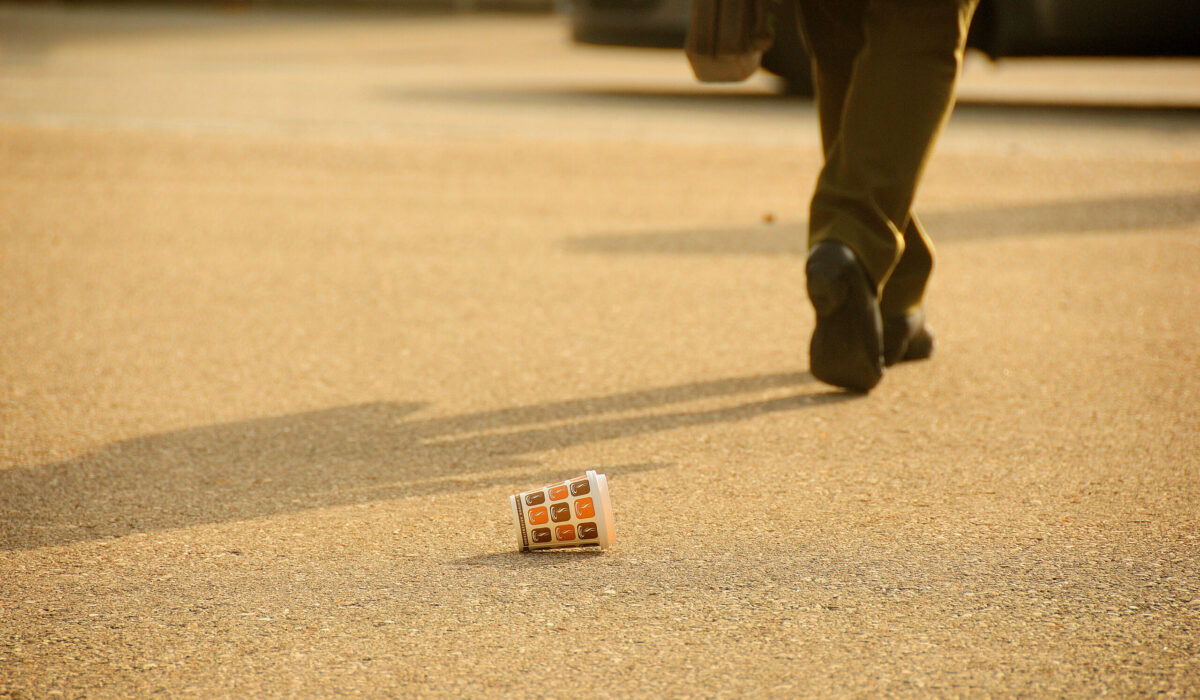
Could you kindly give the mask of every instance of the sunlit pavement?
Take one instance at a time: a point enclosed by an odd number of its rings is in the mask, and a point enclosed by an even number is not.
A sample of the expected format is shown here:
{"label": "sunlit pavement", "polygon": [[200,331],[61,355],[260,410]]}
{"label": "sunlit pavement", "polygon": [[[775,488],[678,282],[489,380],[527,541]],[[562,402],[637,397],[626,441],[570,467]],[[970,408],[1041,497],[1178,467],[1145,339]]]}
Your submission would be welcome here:
{"label": "sunlit pavement", "polygon": [[[939,342],[933,360],[894,368],[868,398],[839,394],[806,373],[812,318],[802,284],[806,204],[821,160],[812,102],[778,97],[770,77],[727,88],[696,85],[681,54],[575,47],[557,17],[59,9],[0,5],[0,696],[515,695],[1063,695],[1200,694],[1200,281],[1200,61],[969,61],[959,107],[930,166],[918,205],[941,253],[927,308]],[[590,469],[609,474],[618,534],[612,550],[517,555],[507,495]]]}

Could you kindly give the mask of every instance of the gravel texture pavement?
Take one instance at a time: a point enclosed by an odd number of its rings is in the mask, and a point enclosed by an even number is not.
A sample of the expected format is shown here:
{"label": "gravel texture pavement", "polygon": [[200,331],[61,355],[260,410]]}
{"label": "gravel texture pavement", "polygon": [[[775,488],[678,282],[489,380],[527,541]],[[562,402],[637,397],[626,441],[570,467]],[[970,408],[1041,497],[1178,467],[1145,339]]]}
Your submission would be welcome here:
{"label": "gravel texture pavement", "polygon": [[[777,97],[768,77],[725,89],[695,85],[681,54],[572,47],[559,18],[214,12],[0,5],[0,697],[263,696],[775,696],[1200,695],[1200,62],[1182,61],[969,63],[958,109],[923,184],[919,206],[941,252],[927,311],[939,340],[933,360],[894,367],[868,398],[831,391],[806,372],[812,317],[803,288],[804,217],[821,156],[811,102]],[[507,495],[592,469],[608,474],[618,531],[610,550],[516,554]]]}

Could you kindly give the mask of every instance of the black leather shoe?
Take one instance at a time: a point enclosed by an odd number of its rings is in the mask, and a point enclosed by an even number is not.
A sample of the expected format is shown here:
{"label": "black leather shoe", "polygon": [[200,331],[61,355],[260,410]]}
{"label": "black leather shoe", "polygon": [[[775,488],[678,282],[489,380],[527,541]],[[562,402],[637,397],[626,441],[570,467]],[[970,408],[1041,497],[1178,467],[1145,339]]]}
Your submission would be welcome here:
{"label": "black leather shoe", "polygon": [[932,355],[935,343],[933,335],[926,323],[922,310],[906,315],[883,318],[883,354],[885,366],[890,366],[899,362],[928,359]]}
{"label": "black leather shoe", "polygon": [[816,313],[816,326],[810,343],[810,368],[814,377],[828,384],[863,393],[867,392],[877,384],[883,375],[883,328],[874,286],[853,252],[843,244],[827,239],[814,247],[808,256],[806,268],[808,294]]}

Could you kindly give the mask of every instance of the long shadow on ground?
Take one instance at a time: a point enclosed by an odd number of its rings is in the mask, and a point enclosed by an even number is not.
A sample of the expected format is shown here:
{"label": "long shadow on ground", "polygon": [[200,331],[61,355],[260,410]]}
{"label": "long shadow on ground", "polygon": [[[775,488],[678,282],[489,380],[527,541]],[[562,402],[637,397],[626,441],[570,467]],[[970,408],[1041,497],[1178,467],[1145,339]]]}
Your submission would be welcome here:
{"label": "long shadow on ground", "polygon": [[[811,108],[815,102],[809,97],[776,93],[751,84],[714,86],[702,84],[656,85],[556,85],[540,87],[518,86],[500,88],[448,84],[435,86],[379,88],[376,95],[385,100],[424,99],[491,104],[546,106],[573,105],[596,109],[630,107],[658,109],[737,111],[745,119],[747,109],[758,115],[767,112],[791,112],[798,108]],[[1133,103],[1096,96],[1086,99],[1074,95],[1052,100],[1043,95],[990,97],[966,94],[958,97],[954,111],[962,117],[979,119],[1052,121],[1076,125],[1080,120],[1103,121],[1116,125],[1138,125],[1144,128],[1171,123],[1179,118],[1194,119],[1200,112],[1200,105],[1182,101],[1144,101]]]}
{"label": "long shadow on ground", "polygon": [[[69,461],[0,471],[0,550],[18,550],[261,517],[316,508],[482,488],[514,481],[511,473],[501,476],[488,473],[539,464],[527,456],[570,446],[682,428],[743,421],[774,412],[791,411],[849,398],[854,395],[817,389],[768,398],[752,395],[811,383],[808,373],[781,373],[700,382],[590,398],[427,419],[417,417],[427,404],[390,402],[364,404],[152,435],[111,444]],[[713,408],[687,407],[685,402],[748,395],[744,402]],[[611,474],[629,473],[668,465],[649,463],[603,467]],[[520,477],[540,484],[576,474],[540,471]]]}
{"label": "long shadow on ground", "polygon": [[[1154,231],[1200,224],[1200,195],[1189,192],[1060,201],[935,211],[920,216],[939,244],[951,242],[1008,237],[1062,235],[1103,232],[1120,233],[1142,230]],[[806,251],[806,222],[782,224],[761,224],[666,231],[600,234],[577,238],[567,244],[575,252],[743,255],[804,255]]]}

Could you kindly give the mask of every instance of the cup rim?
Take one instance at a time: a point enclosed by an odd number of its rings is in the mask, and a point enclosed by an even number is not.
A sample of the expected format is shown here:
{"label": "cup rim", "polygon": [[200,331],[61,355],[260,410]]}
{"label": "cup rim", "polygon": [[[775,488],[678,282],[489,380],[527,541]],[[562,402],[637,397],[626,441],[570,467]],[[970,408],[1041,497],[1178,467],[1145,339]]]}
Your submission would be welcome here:
{"label": "cup rim", "polygon": [[606,474],[599,474],[594,470],[588,470],[586,474],[599,501],[600,507],[597,520],[600,522],[598,542],[601,549],[607,549],[612,543],[615,538],[615,531],[611,505],[611,501]]}

